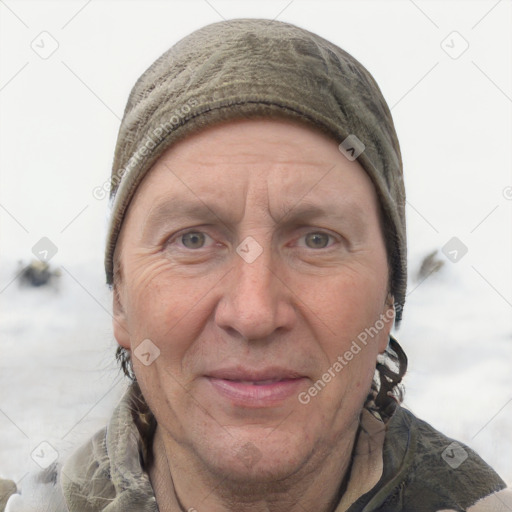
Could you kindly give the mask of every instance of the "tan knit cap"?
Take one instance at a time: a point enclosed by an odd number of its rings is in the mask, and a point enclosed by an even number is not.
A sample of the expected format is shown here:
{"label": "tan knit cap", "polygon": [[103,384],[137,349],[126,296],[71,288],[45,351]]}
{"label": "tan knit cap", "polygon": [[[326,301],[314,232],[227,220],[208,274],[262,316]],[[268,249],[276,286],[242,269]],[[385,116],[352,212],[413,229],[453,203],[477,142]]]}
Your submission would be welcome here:
{"label": "tan knit cap", "polygon": [[346,52],[320,36],[288,23],[261,19],[235,19],[212,24],[195,31],[177,43],[149,67],[132,88],[117,139],[111,181],[111,214],[105,259],[107,282],[113,283],[113,254],[124,217],[135,191],[150,168],[166,149],[178,140],[205,127],[227,120],[254,117],[276,117],[305,122],[330,135],[340,146],[340,151],[348,158],[357,159],[372,180],[380,200],[384,219],[386,243],[391,274],[391,291],[395,298],[396,320],[400,320],[405,297],[407,276],[406,267],[405,194],[403,181],[401,152],[390,111],[375,80],[359,62]]}

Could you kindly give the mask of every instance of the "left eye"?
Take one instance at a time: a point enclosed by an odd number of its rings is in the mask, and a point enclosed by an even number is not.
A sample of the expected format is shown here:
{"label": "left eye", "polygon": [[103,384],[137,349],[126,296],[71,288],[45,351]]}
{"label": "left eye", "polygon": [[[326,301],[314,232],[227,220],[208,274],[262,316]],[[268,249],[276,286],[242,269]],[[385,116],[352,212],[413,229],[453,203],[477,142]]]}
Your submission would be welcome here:
{"label": "left eye", "polygon": [[186,248],[191,249],[199,249],[205,246],[206,241],[206,237],[205,233],[199,232],[190,232],[183,234],[180,238],[182,243]]}
{"label": "left eye", "polygon": [[317,249],[322,249],[328,246],[330,241],[333,237],[327,233],[317,232],[308,233],[304,238],[305,243],[308,248]]}

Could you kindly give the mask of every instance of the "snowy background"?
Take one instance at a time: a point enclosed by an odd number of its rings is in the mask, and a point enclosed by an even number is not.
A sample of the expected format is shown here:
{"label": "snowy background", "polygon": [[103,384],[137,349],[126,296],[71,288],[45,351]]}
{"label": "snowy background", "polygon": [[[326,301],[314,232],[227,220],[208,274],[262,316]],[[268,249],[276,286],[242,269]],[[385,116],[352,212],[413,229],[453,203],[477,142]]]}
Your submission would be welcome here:
{"label": "snowy background", "polygon": [[[115,343],[111,332],[110,295],[104,283],[103,260],[107,200],[94,197],[93,190],[104,183],[109,174],[118,127],[131,86],[148,65],[177,40],[197,28],[224,18],[249,17],[275,18],[302,26],[331,40],[358,58],[374,75],[390,105],[401,144],[406,175],[410,278],[404,321],[396,335],[410,357],[405,403],[411,410],[443,432],[473,447],[512,485],[512,59],[512,1],[388,1],[228,1],[224,0],[152,1],[0,1],[0,476],[14,479],[22,486],[26,474],[56,456],[64,459],[67,452],[104,425],[126,385],[114,362]],[[26,263],[33,258],[32,248],[43,237],[48,237],[58,249],[50,263],[62,273],[57,289],[20,289],[16,275],[19,259]],[[442,269],[419,282],[416,275],[424,256],[437,249]],[[446,245],[454,236],[457,261]]]}

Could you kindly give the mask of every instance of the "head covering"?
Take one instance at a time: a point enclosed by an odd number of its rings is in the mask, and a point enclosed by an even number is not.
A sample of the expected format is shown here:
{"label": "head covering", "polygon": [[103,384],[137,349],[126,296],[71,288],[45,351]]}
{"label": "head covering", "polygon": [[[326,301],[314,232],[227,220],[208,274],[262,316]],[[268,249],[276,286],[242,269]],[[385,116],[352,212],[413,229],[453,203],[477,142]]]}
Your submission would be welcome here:
{"label": "head covering", "polygon": [[405,195],[400,148],[390,111],[375,80],[365,68],[349,54],[324,38],[294,25],[278,21],[262,19],[235,19],[208,25],[183,38],[152,64],[136,83],[131,92],[118,135],[111,179],[111,213],[105,259],[107,282],[113,283],[113,255],[123,220],[130,202],[143,178],[163,152],[177,141],[208,126],[227,120],[261,117],[282,118],[303,122],[331,136],[339,145],[341,152],[350,159],[357,159],[373,181],[381,205],[391,280],[391,292],[395,299],[396,321],[400,320],[405,297],[407,275],[406,267]]}

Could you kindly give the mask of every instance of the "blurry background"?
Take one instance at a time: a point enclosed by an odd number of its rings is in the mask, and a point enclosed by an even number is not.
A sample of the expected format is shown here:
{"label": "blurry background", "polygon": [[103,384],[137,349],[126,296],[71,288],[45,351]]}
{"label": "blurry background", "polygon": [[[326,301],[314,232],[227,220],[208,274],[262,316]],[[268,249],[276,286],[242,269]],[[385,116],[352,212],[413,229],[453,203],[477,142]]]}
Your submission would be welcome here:
{"label": "blurry background", "polygon": [[[454,1],[400,0],[232,1],[228,0],[146,1],[83,0],[49,1],[0,0],[0,476],[15,479],[21,486],[27,473],[61,458],[104,425],[126,385],[114,362],[115,342],[111,332],[110,294],[104,282],[103,255],[108,200],[98,191],[108,179],[118,127],[130,89],[141,73],[165,50],[182,37],[205,24],[237,17],[275,18],[302,26],[336,43],[359,59],[376,78],[392,111],[402,148],[406,179],[410,282],[402,327],[395,333],[410,358],[405,405],[446,434],[472,446],[512,485],[512,141],[512,2],[508,0]],[[55,275],[45,287],[21,287],[20,268],[36,258],[47,260]],[[429,264],[418,274],[425,257],[434,252]]]}

